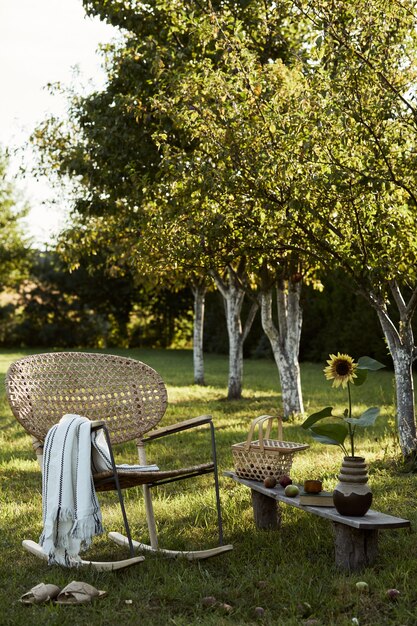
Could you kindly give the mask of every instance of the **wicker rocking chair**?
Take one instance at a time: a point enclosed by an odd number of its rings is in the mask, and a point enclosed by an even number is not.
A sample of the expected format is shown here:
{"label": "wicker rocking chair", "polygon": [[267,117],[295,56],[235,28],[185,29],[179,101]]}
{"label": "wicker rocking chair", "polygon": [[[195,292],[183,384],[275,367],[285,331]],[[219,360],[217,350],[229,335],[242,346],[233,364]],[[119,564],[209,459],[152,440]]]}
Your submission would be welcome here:
{"label": "wicker rocking chair", "polygon": [[[135,556],[135,550],[154,552],[170,557],[183,556],[189,559],[202,559],[217,555],[232,549],[232,545],[223,545],[222,525],[216,457],[214,427],[211,416],[206,415],[194,418],[156,430],[152,430],[161,420],[166,410],[167,394],[163,381],[157,372],[144,363],[130,358],[104,354],[68,352],[58,352],[29,356],[18,360],[11,365],[6,376],[6,392],[13,414],[32,438],[34,447],[42,468],[42,446],[49,429],[60,420],[63,415],[69,413],[82,415],[92,421],[92,429],[103,428],[109,447],[113,470],[93,475],[95,491],[117,490],[126,534],[110,532],[109,536],[115,543],[130,548],[130,558],[119,561],[102,562],[82,561],[82,565],[88,565],[100,571],[120,569],[142,561],[144,556]],[[208,550],[184,551],[159,549],[150,488],[167,483],[213,472],[219,532],[219,546]],[[151,442],[159,438],[203,425],[209,426],[211,438],[211,458],[209,462],[186,468],[169,470],[126,472],[115,467],[112,445],[136,440],[140,465],[146,465],[145,443]],[[123,500],[122,489],[138,485],[143,485],[146,514],[150,539],[150,545],[132,540]],[[40,545],[32,540],[23,540],[23,547],[40,558],[47,559]]]}

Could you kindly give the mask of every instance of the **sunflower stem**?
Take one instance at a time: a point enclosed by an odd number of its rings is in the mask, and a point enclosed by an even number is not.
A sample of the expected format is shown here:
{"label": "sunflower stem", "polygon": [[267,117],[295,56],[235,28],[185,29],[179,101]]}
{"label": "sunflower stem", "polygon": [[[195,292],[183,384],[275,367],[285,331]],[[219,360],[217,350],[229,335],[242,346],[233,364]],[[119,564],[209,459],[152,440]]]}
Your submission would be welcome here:
{"label": "sunflower stem", "polygon": [[[353,429],[351,423],[348,423],[349,436],[351,445],[351,456],[354,457],[354,434],[355,430],[354,426]],[[352,416],[352,404],[351,395],[350,384],[348,380],[347,384],[348,394],[348,415],[350,419]]]}

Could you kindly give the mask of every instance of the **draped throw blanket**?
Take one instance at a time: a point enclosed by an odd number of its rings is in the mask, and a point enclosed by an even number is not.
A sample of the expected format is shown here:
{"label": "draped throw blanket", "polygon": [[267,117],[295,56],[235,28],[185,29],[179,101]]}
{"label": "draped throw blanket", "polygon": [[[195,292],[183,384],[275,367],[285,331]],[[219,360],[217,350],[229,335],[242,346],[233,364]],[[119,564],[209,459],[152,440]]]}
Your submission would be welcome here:
{"label": "draped throw blanket", "polygon": [[[92,468],[95,473],[112,469],[108,447],[102,430],[91,433],[91,422],[87,418],[77,415],[67,414],[48,431],[44,445],[42,476],[43,520],[43,529],[39,542],[47,556],[49,564],[58,564],[70,567],[78,566],[81,562],[79,553],[89,547],[93,537],[103,532],[101,512],[94,486]],[[126,471],[154,471],[159,469],[156,465],[142,466],[124,466],[116,466]]]}
{"label": "draped throw blanket", "polygon": [[[105,471],[112,470],[111,459],[107,443],[105,438],[104,431],[102,429],[91,432],[92,451],[91,460],[92,470],[94,474]],[[123,472],[129,472],[158,471],[159,467],[156,465],[141,465],[119,464],[116,466],[118,470],[123,470]]]}

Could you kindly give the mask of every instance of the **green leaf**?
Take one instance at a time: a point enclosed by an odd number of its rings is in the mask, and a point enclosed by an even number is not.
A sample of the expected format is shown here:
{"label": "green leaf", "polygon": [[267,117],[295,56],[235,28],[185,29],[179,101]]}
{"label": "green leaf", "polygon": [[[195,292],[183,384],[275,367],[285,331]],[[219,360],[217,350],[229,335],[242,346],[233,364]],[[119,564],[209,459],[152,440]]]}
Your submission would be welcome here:
{"label": "green leaf", "polygon": [[371,407],[364,412],[359,418],[346,418],[345,421],[352,424],[361,426],[365,427],[373,425],[380,412],[380,409],[376,407]]}
{"label": "green leaf", "polygon": [[375,371],[383,368],[386,366],[375,360],[375,359],[366,356],[358,358],[358,363],[357,370],[368,370]]}
{"label": "green leaf", "polygon": [[356,376],[357,377],[353,379],[353,384],[356,386],[361,386],[366,380],[368,375],[367,370],[363,369],[358,369],[358,367],[355,371]]}
{"label": "green leaf", "polygon": [[306,429],[310,428],[313,424],[322,419],[326,417],[332,416],[332,408],[334,407],[326,407],[320,411],[310,415],[303,423],[302,426],[305,430]]}
{"label": "green leaf", "polygon": [[314,438],[319,437],[328,441],[321,441],[324,443],[331,443],[331,445],[338,445],[343,446],[345,440],[348,434],[348,427],[344,424],[323,424],[311,428],[310,430]]}
{"label": "green leaf", "polygon": [[315,434],[312,430],[311,434],[314,440],[318,441],[319,443],[331,445],[336,445],[340,446],[341,444],[335,440],[328,437],[323,436]]}

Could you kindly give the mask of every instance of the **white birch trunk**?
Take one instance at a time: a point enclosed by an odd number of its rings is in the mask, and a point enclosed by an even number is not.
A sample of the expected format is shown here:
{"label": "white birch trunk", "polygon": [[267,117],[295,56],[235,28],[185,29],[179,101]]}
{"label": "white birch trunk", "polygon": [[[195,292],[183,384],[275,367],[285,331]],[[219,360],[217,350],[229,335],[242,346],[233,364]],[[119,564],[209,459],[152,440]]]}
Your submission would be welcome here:
{"label": "white birch trunk", "polygon": [[397,426],[399,441],[403,457],[407,460],[417,453],[417,441],[414,399],[414,388],[412,367],[415,356],[414,340],[411,322],[417,296],[417,292],[414,293],[408,304],[404,302],[398,286],[394,281],[390,287],[400,315],[400,321],[397,328],[389,316],[384,302],[371,293],[369,299],[376,310],[392,357],[395,375]]}
{"label": "white birch trunk", "polygon": [[228,399],[240,399],[242,395],[243,377],[243,350],[244,342],[251,328],[258,307],[258,303],[253,303],[245,323],[244,328],[242,328],[241,315],[245,294],[244,289],[239,285],[233,272],[229,268],[227,284],[220,278],[218,274],[213,272],[212,275],[218,288],[224,299],[229,345]]}
{"label": "white birch trunk", "polygon": [[282,285],[277,285],[277,297],[278,329],[273,321],[272,306],[272,289],[261,292],[261,311],[262,327],[270,342],[280,379],[284,416],[288,417],[295,414],[300,414],[304,412],[299,361],[299,351],[302,323],[302,310],[300,304],[301,282],[296,283],[290,282],[288,290]]}
{"label": "white birch trunk", "polygon": [[413,359],[406,349],[396,348],[391,353],[393,361],[395,376],[396,398],[397,422],[398,433],[400,445],[404,458],[408,458],[412,453],[416,451],[416,430],[415,419],[414,396],[414,386],[412,372],[412,363]]}
{"label": "white birch trunk", "polygon": [[240,316],[244,298],[244,294],[233,287],[228,290],[226,298],[227,324],[229,343],[229,363],[228,386],[228,399],[240,399],[242,394],[243,374],[243,349],[241,316]]}
{"label": "white birch trunk", "polygon": [[192,289],[194,297],[194,312],[193,335],[193,357],[194,379],[194,384],[205,385],[204,372],[203,338],[205,302],[205,295],[207,289],[205,285],[194,285]]}

